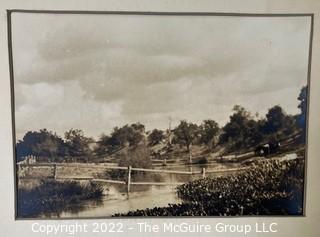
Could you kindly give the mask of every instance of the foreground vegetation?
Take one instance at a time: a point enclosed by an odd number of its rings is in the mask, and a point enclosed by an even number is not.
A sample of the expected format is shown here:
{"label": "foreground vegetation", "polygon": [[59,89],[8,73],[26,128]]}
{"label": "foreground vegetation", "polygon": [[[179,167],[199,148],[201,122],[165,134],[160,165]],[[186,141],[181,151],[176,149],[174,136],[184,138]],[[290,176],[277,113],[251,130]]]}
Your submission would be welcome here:
{"label": "foreground vegetation", "polygon": [[177,187],[178,196],[184,201],[182,204],[169,204],[168,207],[157,207],[150,209],[132,211],[125,214],[117,214],[113,216],[225,216],[248,215],[303,215],[304,159],[297,159],[295,160],[281,161],[275,160],[261,161],[248,170],[242,172],[237,174],[223,177],[201,179],[187,183]]}
{"label": "foreground vegetation", "polygon": [[76,204],[81,202],[81,201],[93,199],[99,199],[102,195],[103,189],[100,185],[93,183],[79,184],[78,182],[70,181],[66,182],[50,181],[41,181],[40,185],[36,186],[37,187],[31,189],[19,188],[18,193],[17,213],[19,217],[36,217],[42,214],[51,212],[58,213],[62,211],[68,210],[72,204]]}

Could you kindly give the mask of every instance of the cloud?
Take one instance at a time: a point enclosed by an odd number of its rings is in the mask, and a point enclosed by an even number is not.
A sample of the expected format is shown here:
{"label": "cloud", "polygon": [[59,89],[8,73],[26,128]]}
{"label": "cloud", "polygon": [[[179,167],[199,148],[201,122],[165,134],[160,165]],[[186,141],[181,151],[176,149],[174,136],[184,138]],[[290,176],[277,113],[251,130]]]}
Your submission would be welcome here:
{"label": "cloud", "polygon": [[120,113],[121,115],[121,101],[106,103],[100,103],[89,97],[86,97],[84,92],[77,81],[70,81],[60,84],[38,83],[30,85],[22,85],[18,88],[24,100],[24,104],[20,106],[16,109],[16,120],[18,137],[21,138],[26,131],[27,130],[37,130],[41,128],[45,128],[57,132],[58,134],[62,134],[71,128],[84,128],[88,135],[93,136],[100,135],[104,129],[110,129],[115,126],[116,126],[118,121],[121,122]]}
{"label": "cloud", "polygon": [[[138,121],[148,124],[149,128],[167,126],[167,119],[170,115],[176,119],[188,119],[194,121],[210,118],[216,119],[220,123],[225,123],[234,104],[241,104],[254,111],[262,113],[275,104],[281,104],[290,113],[298,112],[296,98],[301,87],[306,84],[310,19],[305,17],[274,18],[223,17],[151,16],[107,15],[75,15],[13,14],[13,45],[17,111],[17,127],[22,131],[48,126],[60,131],[69,127],[79,127],[96,136],[101,131],[110,130],[111,126]],[[89,120],[102,124],[104,128],[97,128]],[[36,122],[31,126],[28,122],[34,118],[37,113]],[[46,115],[48,111],[53,115],[49,120]],[[58,123],[54,120],[60,118]]]}

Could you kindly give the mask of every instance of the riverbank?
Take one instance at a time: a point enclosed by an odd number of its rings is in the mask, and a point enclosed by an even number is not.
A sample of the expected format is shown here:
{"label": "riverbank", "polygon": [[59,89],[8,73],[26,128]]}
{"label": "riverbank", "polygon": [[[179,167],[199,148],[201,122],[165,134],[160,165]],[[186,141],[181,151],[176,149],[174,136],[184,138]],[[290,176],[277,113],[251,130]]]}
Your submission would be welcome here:
{"label": "riverbank", "polygon": [[77,182],[69,181],[42,180],[39,185],[30,189],[24,188],[18,188],[17,199],[17,218],[32,218],[40,216],[41,214],[53,212],[58,213],[64,210],[70,209],[71,206],[77,203],[87,200],[97,200],[102,197],[103,193],[103,188],[99,185],[94,183],[88,182],[81,184]]}
{"label": "riverbank", "polygon": [[149,209],[142,209],[121,214],[115,214],[116,217],[121,216],[227,216],[250,215],[303,215],[304,165],[304,158],[286,160],[282,161],[278,160],[273,160],[261,161],[249,169],[236,174],[223,177],[207,178],[189,182],[176,188],[178,195],[184,202],[180,204],[170,204],[165,207],[157,207]]}

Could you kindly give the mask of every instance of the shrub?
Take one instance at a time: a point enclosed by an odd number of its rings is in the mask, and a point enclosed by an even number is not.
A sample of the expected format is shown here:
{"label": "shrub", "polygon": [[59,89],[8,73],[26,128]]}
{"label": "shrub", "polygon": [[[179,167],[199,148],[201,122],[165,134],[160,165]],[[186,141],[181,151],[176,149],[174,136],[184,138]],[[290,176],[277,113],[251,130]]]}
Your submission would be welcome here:
{"label": "shrub", "polygon": [[252,168],[239,174],[223,177],[211,178],[207,178],[191,182],[177,187],[178,196],[184,200],[193,203],[199,203],[204,205],[212,215],[240,215],[238,214],[250,215],[261,214],[266,215],[270,214],[274,215],[281,214],[302,214],[303,200],[303,186],[304,164],[302,160],[279,161],[275,160],[260,162]]}
{"label": "shrub", "polygon": [[101,197],[103,193],[103,187],[95,183],[90,182],[85,184],[79,184],[78,182],[70,181],[66,182],[50,181],[46,181],[42,180],[40,185],[30,190],[25,189],[21,188],[18,191],[18,201],[17,205],[18,209],[17,212],[19,217],[35,217],[40,215],[44,213],[53,212],[59,212],[69,208],[69,204],[74,204],[84,200],[97,199]]}
{"label": "shrub", "polygon": [[[151,169],[152,167],[152,161],[150,155],[150,151],[146,145],[139,145],[139,146],[132,148],[128,150],[127,154],[122,154],[119,159],[118,165],[122,167],[126,167],[131,166],[134,168],[140,168]],[[114,179],[120,179],[122,180],[127,178],[127,171],[125,170],[109,170],[106,172],[106,176],[111,178]],[[146,180],[146,179],[154,177],[154,174],[152,174],[140,171],[131,171],[131,176],[133,180]]]}
{"label": "shrub", "polygon": [[303,206],[304,161],[300,159],[279,162],[281,161],[274,160],[262,161],[247,170],[234,175],[212,178],[206,178],[190,182],[177,187],[178,196],[185,202],[181,204],[171,204],[167,207],[157,207],[150,209],[132,211],[125,214],[117,214],[114,216],[215,216],[238,215],[301,215]]}

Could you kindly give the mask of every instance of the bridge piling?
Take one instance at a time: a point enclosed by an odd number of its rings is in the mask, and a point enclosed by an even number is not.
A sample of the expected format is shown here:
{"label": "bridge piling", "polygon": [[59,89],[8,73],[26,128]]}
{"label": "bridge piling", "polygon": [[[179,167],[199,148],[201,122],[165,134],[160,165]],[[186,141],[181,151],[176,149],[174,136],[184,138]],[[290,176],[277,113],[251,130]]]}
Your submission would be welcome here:
{"label": "bridge piling", "polygon": [[128,170],[127,185],[127,193],[129,199],[130,186],[131,184],[131,171],[132,167],[130,166],[128,166]]}
{"label": "bridge piling", "polygon": [[204,168],[202,168],[202,178],[205,178],[206,176],[206,169]]}

